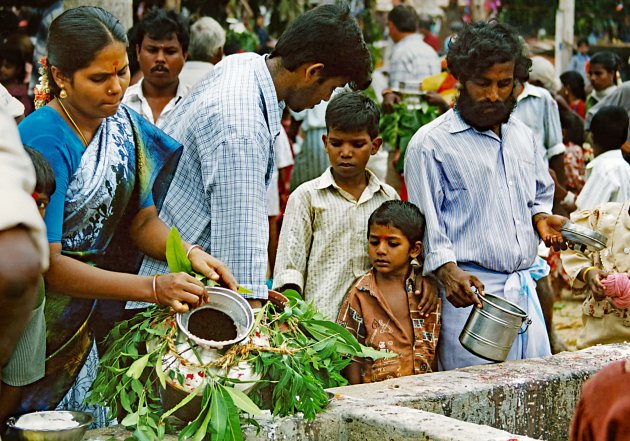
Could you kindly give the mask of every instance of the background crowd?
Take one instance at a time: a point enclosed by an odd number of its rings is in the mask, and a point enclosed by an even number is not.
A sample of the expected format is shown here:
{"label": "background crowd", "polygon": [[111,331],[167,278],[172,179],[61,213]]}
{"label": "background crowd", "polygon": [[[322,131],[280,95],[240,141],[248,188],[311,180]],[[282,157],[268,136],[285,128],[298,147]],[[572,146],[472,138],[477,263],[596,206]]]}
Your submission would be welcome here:
{"label": "background crowd", "polygon": [[[3,18],[15,28],[3,34],[0,49],[1,166],[0,307],[4,312],[0,348],[1,380],[0,420],[35,408],[88,409],[102,426],[108,423],[108,409],[83,404],[98,366],[101,341],[113,325],[153,303],[184,311],[205,301],[204,284],[188,274],[167,272],[166,242],[170,226],[177,227],[194,270],[234,290],[240,284],[253,307],[267,300],[269,290],[296,289],[330,319],[338,321],[366,345],[399,354],[398,358],[353,362],[345,373],[351,384],[487,363],[462,348],[457,339],[468,316],[486,290],[519,305],[534,321],[511,348],[507,359],[539,357],[563,350],[552,329],[552,305],[563,288],[585,291],[584,324],[577,347],[627,341],[630,334],[630,153],[629,141],[630,83],[621,78],[622,59],[610,51],[591,52],[587,39],[579,39],[569,67],[558,77],[549,59],[532,54],[523,37],[501,23],[455,24],[444,42],[432,34],[432,21],[403,4],[387,13],[385,55],[376,66],[351,9],[341,4],[316,7],[298,18],[280,36],[269,35],[263,14],[248,25],[256,36],[253,48],[244,39],[230,38],[227,24],[206,16],[190,19],[166,8],[146,8],[130,30],[108,11],[88,6],[65,11],[57,1],[44,13],[36,36],[27,33],[36,27],[13,16]],[[45,339],[47,327],[57,332],[61,321],[71,339],[89,324],[96,338],[86,340],[80,355],[62,367],[67,384],[53,387],[46,383],[52,347]],[[381,138],[385,115],[403,111],[414,99],[433,110],[435,117],[401,145]],[[559,230],[570,220],[606,235],[607,247],[599,252],[567,245]],[[439,77],[438,88],[426,86]],[[64,305],[53,314],[51,305]]]}

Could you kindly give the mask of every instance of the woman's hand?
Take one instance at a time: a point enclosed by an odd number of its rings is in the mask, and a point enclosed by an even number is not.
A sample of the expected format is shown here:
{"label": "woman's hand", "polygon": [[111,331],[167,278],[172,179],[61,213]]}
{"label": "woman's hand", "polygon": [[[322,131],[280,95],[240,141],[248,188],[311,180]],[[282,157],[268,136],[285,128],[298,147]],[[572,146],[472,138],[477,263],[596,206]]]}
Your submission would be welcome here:
{"label": "woman's hand", "polygon": [[438,292],[438,284],[432,277],[425,277],[420,274],[417,274],[415,280],[415,294],[422,296],[418,306],[419,313],[425,317],[428,317],[430,313],[435,312],[439,301]]}
{"label": "woman's hand", "polygon": [[198,247],[194,247],[190,252],[188,256],[191,262],[193,270],[203,275],[216,282],[222,281],[224,286],[231,290],[236,291],[238,287],[235,278],[225,264],[219,260],[213,257]]}
{"label": "woman's hand", "polygon": [[597,269],[590,269],[586,274],[585,281],[588,287],[593,293],[594,297],[597,301],[602,301],[606,296],[604,287],[601,282],[603,280],[607,277],[607,273],[601,270]]}
{"label": "woman's hand", "polygon": [[155,278],[155,287],[154,300],[163,305],[169,306],[177,312],[187,312],[191,306],[196,306],[200,304],[205,300],[206,292],[204,285],[198,279],[182,272],[176,273],[160,275]]}

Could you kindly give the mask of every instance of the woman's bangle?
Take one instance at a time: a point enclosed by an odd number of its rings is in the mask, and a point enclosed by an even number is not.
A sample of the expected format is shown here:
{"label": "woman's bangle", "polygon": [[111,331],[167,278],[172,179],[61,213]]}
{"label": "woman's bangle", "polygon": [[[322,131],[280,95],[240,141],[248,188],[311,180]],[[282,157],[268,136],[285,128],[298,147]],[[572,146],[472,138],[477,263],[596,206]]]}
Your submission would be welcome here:
{"label": "woman's bangle", "polygon": [[194,244],[190,246],[186,254],[186,258],[190,259],[189,258],[189,256],[193,249],[197,248],[203,251],[203,249],[200,245],[196,244]]}
{"label": "woman's bangle", "polygon": [[585,284],[587,281],[586,277],[588,272],[594,269],[598,269],[597,267],[593,266],[586,268],[582,273],[582,280]]}
{"label": "woman's bangle", "polygon": [[156,274],[153,276],[152,285],[152,290],[155,302],[157,305],[161,305],[161,303],[158,296],[156,283],[157,279],[160,275],[161,274]]}

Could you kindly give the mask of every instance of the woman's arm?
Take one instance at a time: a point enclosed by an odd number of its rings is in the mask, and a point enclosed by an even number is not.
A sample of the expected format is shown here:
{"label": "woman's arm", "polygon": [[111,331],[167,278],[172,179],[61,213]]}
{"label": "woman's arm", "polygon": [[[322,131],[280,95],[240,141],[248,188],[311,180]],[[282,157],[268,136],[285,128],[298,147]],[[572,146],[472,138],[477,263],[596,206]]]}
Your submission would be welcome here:
{"label": "woman's arm", "polygon": [[[140,210],[133,220],[131,227],[131,235],[139,249],[150,257],[164,261],[166,260],[166,243],[170,230],[158,216],[155,206],[150,206]],[[191,252],[188,254],[194,270],[215,281],[222,279],[228,289],[237,290],[237,283],[234,277],[225,264],[219,260],[211,256],[199,247],[189,250],[192,245],[182,240],[183,247]]]}
{"label": "woman's arm", "polygon": [[71,296],[86,298],[100,298],[158,303],[169,306],[178,312],[187,312],[190,305],[196,305],[205,294],[203,284],[192,276],[182,273],[164,275],[156,278],[155,294],[153,290],[153,277],[113,272],[94,267],[61,254],[61,243],[50,243],[50,266],[48,272],[44,275],[47,289],[64,293]]}

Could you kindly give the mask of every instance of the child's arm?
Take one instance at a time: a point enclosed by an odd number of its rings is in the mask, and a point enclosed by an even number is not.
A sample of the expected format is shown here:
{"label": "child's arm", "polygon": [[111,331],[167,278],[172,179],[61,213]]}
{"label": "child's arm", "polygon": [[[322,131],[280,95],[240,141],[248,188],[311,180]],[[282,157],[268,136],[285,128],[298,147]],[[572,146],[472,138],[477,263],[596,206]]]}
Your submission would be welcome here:
{"label": "child's arm", "polygon": [[343,369],[342,374],[348,381],[350,385],[360,384],[362,383],[361,372],[361,362],[353,360],[347,367]]}
{"label": "child's arm", "polygon": [[[363,324],[363,316],[360,303],[357,299],[354,291],[354,284],[345,296],[343,300],[338,314],[337,323],[347,329],[361,344],[365,344],[365,328]],[[348,381],[352,385],[362,383],[362,377],[361,373],[362,359],[353,358],[349,365],[343,369],[342,374]]]}

